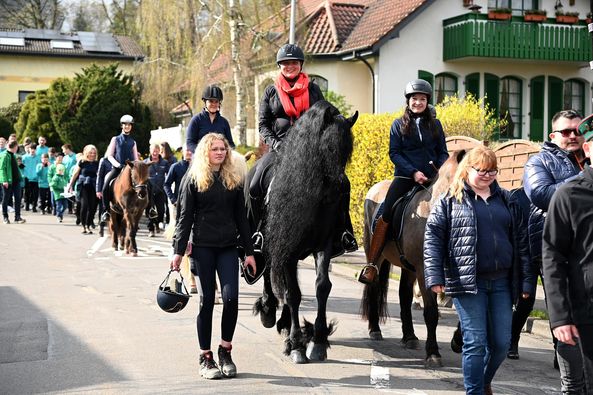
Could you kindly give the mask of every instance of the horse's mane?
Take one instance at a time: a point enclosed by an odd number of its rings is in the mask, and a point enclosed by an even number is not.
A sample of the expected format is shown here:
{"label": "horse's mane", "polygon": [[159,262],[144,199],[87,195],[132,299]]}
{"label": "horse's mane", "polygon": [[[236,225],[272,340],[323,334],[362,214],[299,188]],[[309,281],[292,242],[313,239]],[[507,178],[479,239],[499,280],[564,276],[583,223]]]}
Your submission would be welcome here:
{"label": "horse's mane", "polygon": [[353,145],[352,136],[348,122],[341,116],[336,108],[326,101],[316,102],[305,114],[300,117],[290,130],[282,145],[275,164],[275,174],[270,193],[270,202],[267,209],[266,230],[266,251],[270,258],[272,267],[273,284],[282,286],[281,266],[290,259],[297,259],[306,237],[312,233],[316,227],[322,225],[315,222],[324,195],[331,191],[335,195],[339,194],[340,180],[346,164],[350,157]]}
{"label": "horse's mane", "polygon": [[465,150],[459,150],[451,153],[449,157],[441,167],[439,170],[437,179],[432,186],[430,205],[432,207],[442,194],[446,193],[450,187],[455,173],[459,164],[466,152]]}

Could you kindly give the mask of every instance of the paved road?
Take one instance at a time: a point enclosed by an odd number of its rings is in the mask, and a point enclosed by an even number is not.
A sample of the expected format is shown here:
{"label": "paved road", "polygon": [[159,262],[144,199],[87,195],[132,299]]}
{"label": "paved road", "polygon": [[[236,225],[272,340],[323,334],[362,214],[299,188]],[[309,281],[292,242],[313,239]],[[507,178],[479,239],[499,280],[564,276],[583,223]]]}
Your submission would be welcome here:
{"label": "paved road", "polygon": [[[250,287],[241,282],[239,322],[235,335],[233,356],[240,372],[236,379],[208,382],[199,378],[198,371],[195,320],[198,298],[192,298],[188,307],[178,314],[165,314],[155,304],[156,291],[168,268],[166,254],[169,243],[161,237],[150,239],[144,229],[139,236],[141,255],[136,258],[117,255],[96,235],[82,235],[70,216],[60,225],[52,217],[30,214],[25,225],[0,225],[0,248],[3,252],[0,265],[0,394],[50,393],[214,393],[358,393],[385,392],[401,394],[463,394],[460,358],[448,346],[456,321],[453,309],[442,308],[438,336],[445,368],[427,371],[423,366],[423,350],[405,350],[398,344],[401,335],[395,284],[389,297],[392,317],[383,327],[384,341],[374,342],[368,339],[366,325],[358,316],[362,286],[353,279],[356,269],[350,264],[334,263],[328,316],[339,321],[338,329],[331,339],[332,345],[326,362],[295,366],[281,354],[282,340],[274,330],[262,328],[258,318],[251,315],[251,306],[261,290],[261,283]],[[558,372],[553,370],[551,344],[546,337],[526,333],[522,338],[520,361],[505,361],[492,386],[496,394],[559,394]],[[313,321],[316,304],[313,291],[314,273],[311,264],[306,262],[301,265],[300,276],[303,292],[302,315]],[[417,335],[422,339],[426,338],[421,311],[414,311]],[[360,262],[360,254],[354,254],[341,261]],[[220,322],[221,306],[215,306],[215,322]],[[219,325],[214,325],[213,345],[219,335]]]}

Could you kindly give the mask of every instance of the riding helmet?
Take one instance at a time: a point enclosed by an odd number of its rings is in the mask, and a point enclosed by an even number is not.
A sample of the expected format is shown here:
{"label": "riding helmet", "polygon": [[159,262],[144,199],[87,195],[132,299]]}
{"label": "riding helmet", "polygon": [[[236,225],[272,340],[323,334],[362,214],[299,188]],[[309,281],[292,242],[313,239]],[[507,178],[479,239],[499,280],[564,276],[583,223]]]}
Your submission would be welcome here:
{"label": "riding helmet", "polygon": [[304,53],[301,48],[294,44],[284,44],[278,51],[276,60],[278,65],[281,61],[292,60],[299,60],[302,64],[305,59]]}
{"label": "riding helmet", "polygon": [[159,287],[157,294],[157,305],[164,311],[170,313],[175,313],[182,310],[187,304],[191,296],[188,294],[183,283],[183,279],[181,276],[181,283],[176,283],[180,285],[177,290],[172,290],[168,284],[168,280],[172,270],[171,270]]}
{"label": "riding helmet", "polygon": [[206,101],[207,100],[214,100],[214,99],[219,101],[222,102],[223,98],[223,94],[222,89],[215,85],[209,85],[204,88],[202,95],[202,100]]}
{"label": "riding helmet", "polygon": [[132,124],[134,123],[134,119],[131,115],[125,114],[120,119],[120,124],[125,124],[123,123]]}
{"label": "riding helmet", "polygon": [[422,79],[417,79],[407,83],[404,93],[407,100],[414,94],[421,93],[427,95],[427,99],[430,100],[432,93],[432,87],[429,82]]}

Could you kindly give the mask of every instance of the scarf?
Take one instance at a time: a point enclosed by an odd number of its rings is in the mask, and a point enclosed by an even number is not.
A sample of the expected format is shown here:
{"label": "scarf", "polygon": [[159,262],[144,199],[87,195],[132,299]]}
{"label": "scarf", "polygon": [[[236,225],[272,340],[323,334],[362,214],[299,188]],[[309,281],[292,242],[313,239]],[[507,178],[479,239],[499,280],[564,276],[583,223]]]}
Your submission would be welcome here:
{"label": "scarf", "polygon": [[[292,119],[298,118],[301,114],[309,108],[309,92],[308,88],[309,84],[309,80],[308,75],[304,73],[300,73],[298,78],[294,85],[291,87],[289,83],[281,73],[276,77],[275,86],[285,113]],[[291,96],[294,100],[294,105],[291,100]]]}

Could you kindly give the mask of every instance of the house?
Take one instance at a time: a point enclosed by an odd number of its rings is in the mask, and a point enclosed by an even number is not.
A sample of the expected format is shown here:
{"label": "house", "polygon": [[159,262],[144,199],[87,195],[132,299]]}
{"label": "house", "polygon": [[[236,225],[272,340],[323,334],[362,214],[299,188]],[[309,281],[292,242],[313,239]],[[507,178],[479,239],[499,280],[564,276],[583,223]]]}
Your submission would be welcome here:
{"label": "house", "polygon": [[[407,81],[418,78],[427,79],[434,87],[433,103],[439,102],[447,95],[471,93],[486,100],[499,116],[509,119],[509,126],[495,137],[502,139],[524,138],[543,142],[551,130],[551,116],[560,109],[573,108],[584,114],[591,113],[591,85],[593,75],[588,62],[593,60],[591,40],[585,20],[588,3],[569,0],[352,0],[299,0],[301,15],[299,20],[297,42],[308,54],[305,69],[324,89],[340,93],[356,109],[362,112],[394,112],[404,105],[403,90]],[[255,78],[256,97],[278,72],[273,59],[269,59],[268,67]],[[547,10],[547,18],[539,22],[530,21],[526,14],[533,9]],[[495,19],[494,10],[513,7],[506,19]],[[555,13],[578,14],[576,22],[562,21]]]}
{"label": "house", "polygon": [[0,107],[7,106],[11,103],[24,101],[27,95],[35,91],[48,88],[52,81],[60,77],[72,77],[83,68],[92,64],[105,65],[116,62],[124,72],[131,72],[135,63],[143,60],[144,55],[140,47],[129,37],[112,35],[107,33],[83,32],[63,33],[55,30],[27,29],[20,30],[12,29],[0,29]]}

